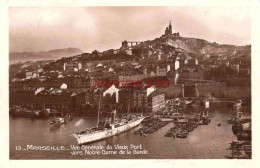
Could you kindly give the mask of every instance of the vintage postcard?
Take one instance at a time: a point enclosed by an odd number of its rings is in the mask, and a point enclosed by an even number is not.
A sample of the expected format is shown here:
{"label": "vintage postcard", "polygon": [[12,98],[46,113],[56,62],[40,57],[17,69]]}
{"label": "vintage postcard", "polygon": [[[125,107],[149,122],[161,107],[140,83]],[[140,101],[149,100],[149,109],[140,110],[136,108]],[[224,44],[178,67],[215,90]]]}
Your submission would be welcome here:
{"label": "vintage postcard", "polygon": [[8,6],[9,58],[9,100],[9,160],[96,160],[171,159],[196,159],[253,160],[252,152],[256,147],[252,141],[253,133],[252,82],[252,10],[252,5],[228,6],[191,6],[87,6]]}

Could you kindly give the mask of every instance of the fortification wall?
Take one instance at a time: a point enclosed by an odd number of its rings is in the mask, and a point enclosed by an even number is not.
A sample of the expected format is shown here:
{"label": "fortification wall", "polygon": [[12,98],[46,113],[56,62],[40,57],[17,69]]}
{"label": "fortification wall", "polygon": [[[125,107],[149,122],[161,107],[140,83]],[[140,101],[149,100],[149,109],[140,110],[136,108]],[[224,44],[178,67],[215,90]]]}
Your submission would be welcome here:
{"label": "fortification wall", "polygon": [[157,88],[158,91],[164,92],[167,99],[169,98],[173,98],[182,97],[184,96],[184,85],[180,84],[170,84],[169,87],[165,88]]}
{"label": "fortification wall", "polygon": [[171,98],[184,97],[208,97],[227,98],[242,98],[251,97],[251,87],[247,86],[234,86],[207,84],[201,84],[193,85],[192,87],[188,87],[181,84],[172,84],[167,88],[157,88],[158,91],[161,91],[166,93],[166,97],[167,99]]}
{"label": "fortification wall", "polygon": [[251,97],[251,87],[247,86],[235,86],[217,85],[211,85],[207,84],[203,85],[204,84],[198,84],[197,87],[199,95],[199,97],[210,97],[227,98],[240,98]]}

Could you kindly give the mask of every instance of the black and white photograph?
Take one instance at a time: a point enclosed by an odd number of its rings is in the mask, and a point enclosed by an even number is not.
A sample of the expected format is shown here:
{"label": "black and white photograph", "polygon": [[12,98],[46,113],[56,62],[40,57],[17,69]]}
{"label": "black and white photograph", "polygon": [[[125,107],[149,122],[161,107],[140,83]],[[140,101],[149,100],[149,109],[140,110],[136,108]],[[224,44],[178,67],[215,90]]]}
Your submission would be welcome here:
{"label": "black and white photograph", "polygon": [[12,6],[8,8],[9,22],[9,106],[9,160],[49,160],[64,159],[68,160],[147,159],[221,159],[252,160],[252,101],[251,78],[252,74],[251,57],[251,6],[82,6],[73,7],[23,6]]}

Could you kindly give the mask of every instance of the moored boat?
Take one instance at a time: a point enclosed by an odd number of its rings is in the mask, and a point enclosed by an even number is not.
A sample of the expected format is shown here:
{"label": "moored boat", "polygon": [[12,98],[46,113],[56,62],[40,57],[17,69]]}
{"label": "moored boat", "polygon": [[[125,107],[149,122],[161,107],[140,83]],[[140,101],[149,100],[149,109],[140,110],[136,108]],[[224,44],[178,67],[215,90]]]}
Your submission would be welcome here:
{"label": "moored boat", "polygon": [[242,103],[242,102],[243,101],[240,100],[236,101],[233,105],[234,108],[241,107]]}
{"label": "moored boat", "polygon": [[[127,116],[124,118],[116,118],[116,110],[115,110],[111,113],[111,117],[110,120],[106,121],[101,125],[99,119],[100,121],[100,114],[99,116],[101,104],[101,91],[100,93],[99,105],[98,114],[98,118],[96,127],[90,128],[88,128],[82,131],[78,132],[72,135],[76,138],[79,145],[85,144],[97,141],[108,138],[114,136],[131,129],[137,126],[143,121],[145,117],[141,114],[131,115],[129,115],[129,102],[128,105],[128,109]],[[141,130],[140,133],[142,133]]]}
{"label": "moored boat", "polygon": [[50,109],[42,109],[43,110],[40,110],[39,115],[40,116],[38,117],[45,118],[49,117],[50,113]]}
{"label": "moored boat", "polygon": [[27,108],[21,108],[20,106],[16,106],[13,110],[12,108],[12,112],[11,114],[15,116],[22,117],[37,118],[39,116],[40,110],[36,110]]}
{"label": "moored boat", "polygon": [[176,135],[176,137],[181,138],[187,138],[187,134],[184,133],[180,133]]}
{"label": "moored boat", "polygon": [[60,126],[65,123],[65,121],[63,117],[56,117],[56,119],[55,117],[53,121],[50,121],[50,125],[51,123],[50,128],[52,130],[59,127]]}
{"label": "moored boat", "polygon": [[74,136],[77,140],[79,145],[89,143],[100,140],[108,138],[119,134],[123,132],[131,129],[140,124],[144,118],[142,115],[137,115],[133,116],[133,115],[129,118],[125,120],[117,120],[116,122],[115,113],[116,113],[115,110],[112,114],[112,121],[110,122],[106,122],[103,126],[99,126],[91,128],[89,128],[83,131],[73,134]]}
{"label": "moored boat", "polygon": [[237,117],[233,117],[229,118],[227,122],[228,124],[232,124],[236,122],[238,120]]}

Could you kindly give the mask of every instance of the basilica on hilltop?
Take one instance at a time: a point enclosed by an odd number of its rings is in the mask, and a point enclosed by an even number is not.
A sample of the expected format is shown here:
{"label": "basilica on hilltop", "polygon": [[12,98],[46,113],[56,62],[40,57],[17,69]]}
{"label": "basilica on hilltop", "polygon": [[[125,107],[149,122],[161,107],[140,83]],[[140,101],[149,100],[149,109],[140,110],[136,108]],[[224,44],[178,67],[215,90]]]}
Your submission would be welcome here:
{"label": "basilica on hilltop", "polygon": [[166,27],[165,32],[163,36],[166,36],[171,35],[176,37],[180,37],[179,31],[178,33],[172,33],[172,29],[171,20],[168,27]]}

